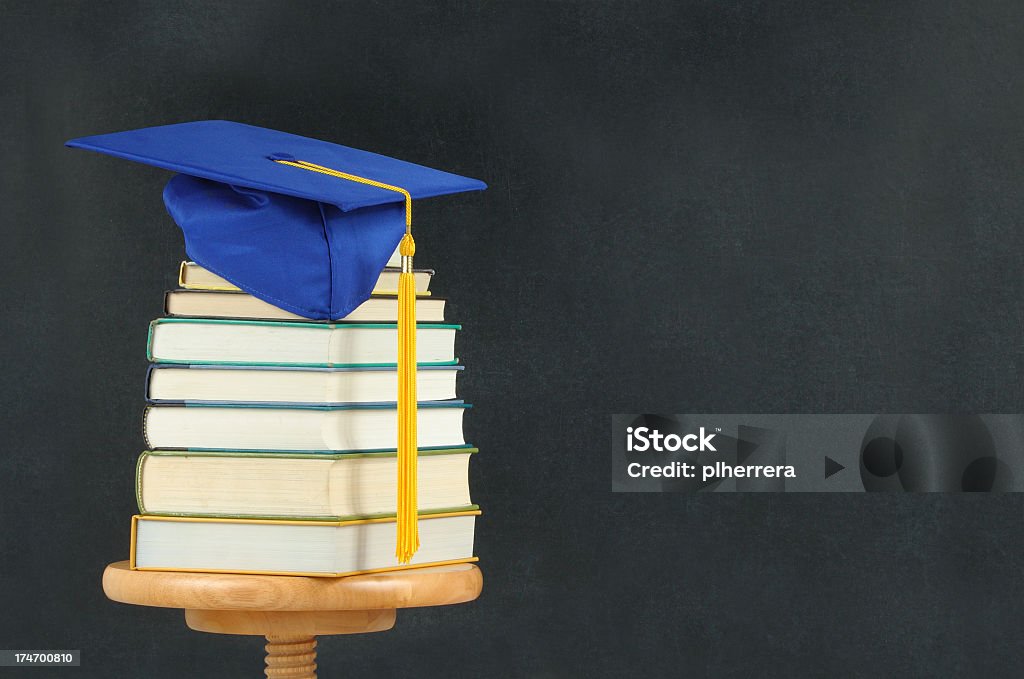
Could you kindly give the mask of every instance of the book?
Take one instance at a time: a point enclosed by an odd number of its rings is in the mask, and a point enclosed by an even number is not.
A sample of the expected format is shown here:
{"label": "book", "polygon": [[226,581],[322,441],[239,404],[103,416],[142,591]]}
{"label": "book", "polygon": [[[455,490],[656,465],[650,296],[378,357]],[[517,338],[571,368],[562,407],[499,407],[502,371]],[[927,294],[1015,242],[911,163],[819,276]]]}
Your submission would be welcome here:
{"label": "book", "polygon": [[134,569],[328,576],[337,576],[473,561],[473,533],[478,509],[454,513],[421,514],[417,521],[421,545],[408,565],[397,567],[395,557],[396,528],[394,518],[372,518],[338,522],[320,521],[254,520],[180,517],[133,516],[130,565]]}
{"label": "book", "polygon": [[[397,438],[397,418],[394,404],[378,405],[307,407],[192,405],[152,405],[145,410],[144,433],[148,448],[291,451],[376,451],[393,449]],[[417,438],[419,448],[464,446],[465,442],[462,429],[463,412],[470,406],[460,401],[422,402],[418,407]]]}
{"label": "book", "polygon": [[[236,291],[241,290],[229,281],[194,262],[182,261],[179,269],[178,282],[179,287],[186,289],[199,290]],[[382,271],[374,287],[374,294],[397,294],[400,266],[400,256],[394,254],[388,263],[388,267]],[[413,269],[416,294],[421,295],[429,294],[429,287],[434,271],[429,269]]]}
{"label": "book", "polygon": [[[395,368],[303,368],[268,366],[234,366],[151,364],[147,374],[146,399],[153,403],[260,403],[332,405],[395,402],[397,398],[397,376]],[[421,366],[417,371],[417,396],[422,402],[456,399],[456,379],[463,366]]]}
{"label": "book", "polygon": [[[392,515],[396,505],[397,460],[395,452],[332,454],[225,452],[192,452],[158,450],[142,452],[137,462],[136,493],[140,513],[148,514],[228,517],[232,518],[277,517],[312,519],[336,519]],[[468,473],[470,457],[478,449],[464,447],[421,452],[418,461],[418,510],[423,512],[471,508]]]}
{"label": "book", "polygon": [[[182,261],[179,271],[178,284],[180,288],[194,290],[231,291],[240,291],[238,287],[225,279],[193,262]],[[373,289],[374,294],[397,294],[399,276],[401,272],[400,263],[396,260],[395,264],[389,261],[388,267],[382,271]],[[434,271],[429,269],[413,269],[415,290],[418,295],[429,295],[429,288]]]}
{"label": "book", "polygon": [[[324,323],[328,321],[313,321],[275,306],[249,294],[239,291],[173,290],[165,293],[165,314],[172,316],[278,320],[289,320]],[[398,317],[398,296],[377,295],[370,298],[342,319],[347,322],[396,322]],[[416,302],[416,317],[418,322],[440,322],[444,320],[445,299],[437,297],[419,297]]]}
{"label": "book", "polygon": [[[397,358],[397,324],[338,324],[209,319],[161,318],[151,322],[147,352],[150,361],[160,363],[231,364],[336,367],[368,365],[394,366]],[[454,348],[455,334],[460,325],[418,324],[416,333],[417,362],[427,364],[455,364]]]}

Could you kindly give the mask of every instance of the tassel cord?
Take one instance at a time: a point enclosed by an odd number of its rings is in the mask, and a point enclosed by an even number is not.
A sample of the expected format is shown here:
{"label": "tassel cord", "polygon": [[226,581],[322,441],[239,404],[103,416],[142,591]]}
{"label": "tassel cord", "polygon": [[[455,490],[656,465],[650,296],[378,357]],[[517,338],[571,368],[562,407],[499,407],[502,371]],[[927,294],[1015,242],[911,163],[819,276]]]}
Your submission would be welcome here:
{"label": "tassel cord", "polygon": [[398,426],[397,457],[396,558],[400,564],[409,564],[420,545],[418,531],[418,500],[417,457],[418,453],[416,375],[417,362],[416,343],[416,296],[412,262],[415,251],[415,243],[411,234],[412,214],[412,198],[408,191],[399,187],[342,172],[305,161],[274,158],[274,162],[401,193],[405,200],[405,216],[406,230],[399,247],[403,269],[399,277],[397,334],[398,338],[397,369],[398,386],[397,413]]}

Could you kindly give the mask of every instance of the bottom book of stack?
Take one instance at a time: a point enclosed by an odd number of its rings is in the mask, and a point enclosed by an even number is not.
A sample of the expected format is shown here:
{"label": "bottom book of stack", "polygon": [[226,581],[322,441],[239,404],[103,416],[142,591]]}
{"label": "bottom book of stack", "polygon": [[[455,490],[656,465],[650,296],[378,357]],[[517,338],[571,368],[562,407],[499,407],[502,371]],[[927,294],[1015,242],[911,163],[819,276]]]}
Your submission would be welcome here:
{"label": "bottom book of stack", "polygon": [[395,567],[396,524],[393,517],[362,519],[335,522],[315,521],[134,516],[132,529],[132,567],[138,569],[216,572],[336,576],[392,570],[413,566],[436,565],[472,561],[475,520],[480,511],[474,509],[460,512],[419,515],[419,533],[422,545],[408,566]]}

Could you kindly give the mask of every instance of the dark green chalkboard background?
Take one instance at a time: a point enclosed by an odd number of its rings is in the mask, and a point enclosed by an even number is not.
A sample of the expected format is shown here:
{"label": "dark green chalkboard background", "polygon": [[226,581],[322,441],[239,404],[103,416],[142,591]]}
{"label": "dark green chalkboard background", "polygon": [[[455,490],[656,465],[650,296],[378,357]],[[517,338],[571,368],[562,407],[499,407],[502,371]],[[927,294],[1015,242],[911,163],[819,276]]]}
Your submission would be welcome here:
{"label": "dark green chalkboard background", "polygon": [[644,2],[607,3],[0,2],[0,358],[0,648],[82,648],[80,669],[24,671],[83,677],[259,676],[261,641],[190,633],[179,612],[114,605],[99,590],[103,565],[127,556],[134,460],[140,449],[145,332],[183,255],[182,237],[161,206],[162,171],[61,147],[71,137],[194,119],[225,118],[320,137],[485,179],[489,192],[423,203],[417,212],[418,264],[437,268],[436,289],[451,298],[451,318],[466,324],[458,352],[468,367],[461,391],[475,404],[466,433],[483,451],[471,472],[475,498],[486,510],[477,534],[486,592],[471,606],[404,612],[393,632],[322,641],[323,677],[737,677],[1020,676],[1024,619],[1024,500],[1020,496],[614,495],[609,491],[608,422],[615,412],[1024,412],[1024,190],[1024,6],[1017,2]]}

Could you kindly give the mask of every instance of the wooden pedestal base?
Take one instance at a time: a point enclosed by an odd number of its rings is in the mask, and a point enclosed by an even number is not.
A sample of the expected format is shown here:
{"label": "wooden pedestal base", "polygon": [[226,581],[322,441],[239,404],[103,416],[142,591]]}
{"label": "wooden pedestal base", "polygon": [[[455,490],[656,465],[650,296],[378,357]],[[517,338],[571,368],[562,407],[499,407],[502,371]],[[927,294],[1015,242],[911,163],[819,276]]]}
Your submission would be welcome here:
{"label": "wooden pedestal base", "polygon": [[261,635],[267,638],[265,676],[269,679],[316,679],[316,636],[321,635],[366,633],[390,629],[395,623],[396,609],[465,603],[478,597],[482,587],[482,574],[474,564],[461,564],[340,578],[192,573],[130,570],[126,561],[107,566],[103,578],[104,593],[112,600],[130,604],[185,609],[186,624],[193,630],[218,634]]}
{"label": "wooden pedestal base", "polygon": [[186,625],[193,630],[217,634],[276,636],[287,637],[348,634],[383,631],[393,628],[396,618],[396,609],[385,610],[351,611],[256,611],[234,610],[206,610],[186,609],[185,614]]}

